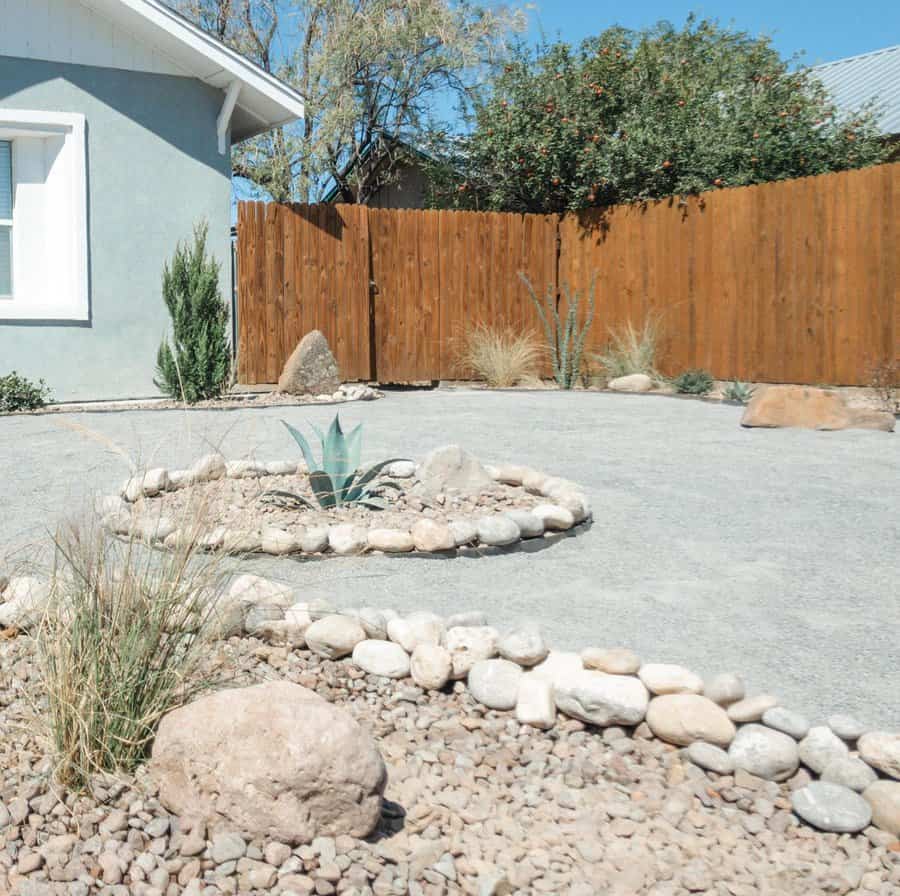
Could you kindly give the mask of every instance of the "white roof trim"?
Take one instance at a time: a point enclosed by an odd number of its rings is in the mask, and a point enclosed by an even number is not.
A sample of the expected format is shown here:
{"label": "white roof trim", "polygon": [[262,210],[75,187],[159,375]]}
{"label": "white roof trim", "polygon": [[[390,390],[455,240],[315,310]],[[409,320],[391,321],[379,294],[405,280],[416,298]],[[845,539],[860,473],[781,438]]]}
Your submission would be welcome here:
{"label": "white roof trim", "polygon": [[[304,117],[304,100],[297,91],[201,29],[159,0],[79,0],[85,5],[106,16],[154,46],[195,77],[225,91],[236,79],[242,85],[232,127],[232,143],[236,142]],[[152,33],[148,34],[147,24],[152,25]]]}

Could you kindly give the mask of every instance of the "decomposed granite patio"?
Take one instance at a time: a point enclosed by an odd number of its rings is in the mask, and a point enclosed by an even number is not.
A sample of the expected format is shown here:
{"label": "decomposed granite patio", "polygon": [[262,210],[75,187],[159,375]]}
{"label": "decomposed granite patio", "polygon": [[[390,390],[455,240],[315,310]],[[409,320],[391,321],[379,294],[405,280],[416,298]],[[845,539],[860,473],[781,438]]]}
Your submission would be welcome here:
{"label": "decomposed granite patio", "polygon": [[[369,605],[450,613],[476,609],[511,622],[539,620],[548,642],[570,649],[588,646],[632,648],[649,662],[683,663],[705,677],[724,670],[740,673],[751,691],[775,692],[786,706],[816,718],[843,711],[885,729],[900,724],[894,679],[900,614],[900,436],[866,431],[742,430],[739,407],[653,396],[542,392],[435,391],[391,393],[381,402],[340,406],[344,424],[365,423],[364,463],[392,456],[419,458],[436,446],[458,442],[487,463],[511,460],[581,483],[593,505],[593,527],[542,550],[520,550],[489,557],[424,558],[379,556],[302,562],[264,557],[241,561],[241,569],[292,583],[306,601],[321,598],[342,607]],[[228,458],[280,459],[298,453],[278,420],[326,425],[336,409],[312,406],[221,411],[131,411],[0,418],[0,467],[5,472],[0,531],[0,567],[25,557],[62,518],[88,508],[93,496],[117,491],[130,472],[116,444],[141,466],[187,466],[205,451],[219,450]]]}

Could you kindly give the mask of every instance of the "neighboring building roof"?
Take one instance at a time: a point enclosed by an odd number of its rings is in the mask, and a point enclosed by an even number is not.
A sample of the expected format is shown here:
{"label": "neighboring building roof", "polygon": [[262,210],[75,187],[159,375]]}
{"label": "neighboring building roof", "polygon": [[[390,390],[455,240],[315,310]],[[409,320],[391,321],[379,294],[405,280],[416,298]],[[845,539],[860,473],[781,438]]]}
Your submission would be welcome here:
{"label": "neighboring building roof", "polygon": [[304,117],[304,102],[302,96],[294,89],[222,43],[159,0],[78,0],[81,4],[104,16],[155,48],[173,61],[180,69],[206,83],[225,91],[236,82],[241,85],[231,119],[231,141],[235,143]]}
{"label": "neighboring building roof", "polygon": [[812,67],[811,71],[818,77],[832,96],[839,109],[843,111],[852,111],[871,101],[875,100],[879,126],[886,135],[900,134],[900,44],[879,50]]}

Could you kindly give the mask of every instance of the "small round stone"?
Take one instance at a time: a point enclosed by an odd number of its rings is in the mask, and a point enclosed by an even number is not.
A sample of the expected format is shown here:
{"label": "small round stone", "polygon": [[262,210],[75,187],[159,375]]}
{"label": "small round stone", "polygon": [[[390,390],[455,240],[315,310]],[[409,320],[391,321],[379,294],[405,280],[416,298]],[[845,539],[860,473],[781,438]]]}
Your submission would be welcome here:
{"label": "small round stone", "polygon": [[733,760],[727,751],[714,745],[700,741],[695,741],[688,746],[685,752],[689,760],[699,767],[723,775],[731,774],[734,769]]}
{"label": "small round stone", "polygon": [[699,676],[682,666],[673,664],[655,663],[648,663],[641,666],[638,676],[646,687],[652,694],[659,695],[682,693],[688,693],[699,694],[703,688],[703,682]]}
{"label": "small round stone", "polygon": [[474,663],[468,675],[468,687],[473,697],[484,705],[496,710],[512,710],[516,705],[519,686],[523,671],[519,665],[503,659],[489,659]]}
{"label": "small round stone", "polygon": [[442,646],[428,643],[420,643],[415,648],[410,659],[410,669],[412,678],[416,685],[426,690],[436,690],[442,688],[449,680],[452,668],[452,660],[450,652]]}
{"label": "small round stone", "polygon": [[868,732],[859,739],[858,748],[861,758],[871,766],[886,775],[895,779],[900,779],[900,733],[876,732]]}
{"label": "small round stone", "polygon": [[821,780],[841,785],[861,793],[878,778],[873,769],[859,758],[849,757],[832,760],[821,772]]}
{"label": "small round stone", "polygon": [[632,651],[625,648],[619,648],[605,649],[590,647],[585,649],[580,653],[584,668],[605,672],[609,674],[632,675],[637,673],[641,666],[640,657]]}
{"label": "small round stone", "polygon": [[716,703],[726,707],[739,701],[745,697],[745,687],[743,682],[738,676],[731,673],[719,673],[707,682],[704,683],[703,694]]}
{"label": "small round stone", "polygon": [[819,775],[832,762],[848,758],[849,752],[846,743],[839,738],[827,726],[814,726],[799,744],[799,753],[802,763]]}
{"label": "small round stone", "polygon": [[758,777],[778,782],[788,779],[796,772],[799,764],[798,748],[796,742],[786,734],[759,724],[749,724],[738,729],[737,733],[729,748],[729,753],[736,768],[742,769]]}
{"label": "small round stone", "polygon": [[403,678],[410,674],[410,660],[408,654],[400,645],[390,641],[369,639],[360,642],[354,647],[352,655],[353,662],[366,672],[373,675],[389,678]]}
{"label": "small round stone", "polygon": [[728,711],[729,718],[736,723],[741,724],[760,721],[766,711],[778,705],[778,699],[770,695],[758,695],[753,697],[745,698],[729,706]]}
{"label": "small round stone", "polygon": [[796,814],[811,825],[823,831],[838,833],[855,833],[861,831],[871,823],[872,813],[870,806],[863,797],[848,788],[825,781],[813,781],[805,787],[796,790],[791,797],[792,806]]}
{"label": "small round stone", "polygon": [[845,714],[837,714],[828,717],[826,720],[827,724],[834,733],[843,740],[850,742],[856,742],[867,730],[863,724],[853,717]]}
{"label": "small round stone", "polygon": [[871,807],[873,824],[880,829],[900,838],[900,781],[879,780],[869,785],[862,795]]}
{"label": "small round stone", "polygon": [[520,530],[514,521],[507,516],[499,514],[479,518],[476,522],[479,541],[487,546],[507,546],[518,541],[520,537]]}
{"label": "small round stone", "polygon": [[810,725],[807,719],[798,713],[794,712],[782,707],[774,707],[765,711],[762,716],[762,723],[769,727],[787,734],[797,740],[804,738],[809,731]]}
{"label": "small round stone", "polygon": [[728,717],[724,709],[709,699],[698,694],[669,694],[657,697],[650,701],[646,716],[646,722],[657,737],[675,745],[688,745],[696,741],[702,741],[726,748],[735,737],[735,726]]}
{"label": "small round stone", "polygon": [[531,667],[544,660],[548,654],[549,650],[539,630],[536,626],[523,625],[509,632],[501,638],[497,646],[500,656],[524,667]]}

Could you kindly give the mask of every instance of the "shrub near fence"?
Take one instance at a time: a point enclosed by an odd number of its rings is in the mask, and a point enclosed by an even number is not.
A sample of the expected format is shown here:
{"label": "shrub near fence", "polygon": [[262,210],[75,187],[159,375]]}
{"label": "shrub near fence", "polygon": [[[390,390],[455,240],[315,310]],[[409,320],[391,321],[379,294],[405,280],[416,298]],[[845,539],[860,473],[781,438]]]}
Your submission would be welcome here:
{"label": "shrub near fence", "polygon": [[537,288],[568,286],[585,294],[596,271],[596,311],[587,348],[598,352],[606,346],[612,329],[656,315],[662,326],[661,370],[672,375],[690,367],[706,368],[722,379],[803,383],[866,384],[873,365],[900,355],[900,162],[855,171],[707,193],[700,196],[556,216],[468,212],[371,209],[351,206],[286,206],[240,203],[238,230],[239,379],[245,383],[274,382],[294,345],[309,328],[320,327],[331,341],[345,378],[405,382],[453,378],[458,335],[480,322],[540,331],[540,322],[518,273],[522,271]]}

